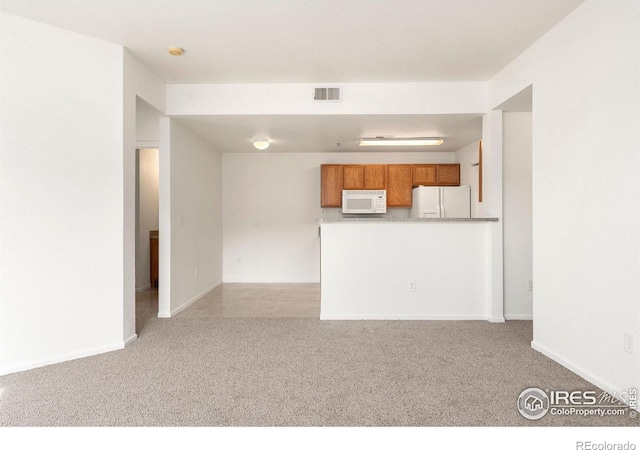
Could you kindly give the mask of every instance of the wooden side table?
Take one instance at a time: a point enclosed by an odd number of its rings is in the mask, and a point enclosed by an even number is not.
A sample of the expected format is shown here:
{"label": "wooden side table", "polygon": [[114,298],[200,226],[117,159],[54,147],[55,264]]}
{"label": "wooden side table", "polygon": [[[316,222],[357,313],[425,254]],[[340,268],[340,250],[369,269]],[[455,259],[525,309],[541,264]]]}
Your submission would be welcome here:
{"label": "wooden side table", "polygon": [[158,250],[158,230],[150,231],[150,283],[153,288],[158,288],[158,259],[159,255]]}

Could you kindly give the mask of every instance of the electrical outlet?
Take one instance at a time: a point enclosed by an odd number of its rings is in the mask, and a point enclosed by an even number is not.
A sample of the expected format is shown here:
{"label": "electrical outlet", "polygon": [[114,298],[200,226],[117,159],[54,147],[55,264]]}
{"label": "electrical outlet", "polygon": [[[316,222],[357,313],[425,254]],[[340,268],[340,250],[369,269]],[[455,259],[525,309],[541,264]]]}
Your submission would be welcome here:
{"label": "electrical outlet", "polygon": [[533,291],[533,280],[527,280],[527,290],[529,291]]}
{"label": "electrical outlet", "polygon": [[181,215],[179,215],[178,220],[179,225],[183,225],[184,219],[185,218]]}
{"label": "electrical outlet", "polygon": [[408,291],[412,292],[416,291],[416,281],[414,280],[409,280],[408,283]]}
{"label": "electrical outlet", "polygon": [[624,333],[624,351],[628,353],[633,355],[634,354],[633,345],[633,336],[629,333]]}

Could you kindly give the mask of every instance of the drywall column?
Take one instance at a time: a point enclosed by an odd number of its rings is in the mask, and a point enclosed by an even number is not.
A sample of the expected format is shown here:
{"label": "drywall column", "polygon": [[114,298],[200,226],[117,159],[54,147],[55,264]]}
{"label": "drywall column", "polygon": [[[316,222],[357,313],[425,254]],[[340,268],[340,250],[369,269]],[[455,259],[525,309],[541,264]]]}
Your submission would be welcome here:
{"label": "drywall column", "polygon": [[126,344],[137,338],[135,327],[135,236],[136,227],[135,192],[136,188],[135,181],[136,177],[135,150],[136,128],[136,113],[135,86],[129,80],[130,64],[129,60],[134,58],[127,56],[126,50],[124,56],[124,75],[125,81],[122,102],[124,132],[122,146],[123,198],[123,242],[122,246],[123,258],[123,273],[124,281],[122,289],[123,313],[123,337]]}
{"label": "drywall column", "polygon": [[159,137],[160,141],[159,156],[159,231],[159,270],[158,274],[159,278],[158,297],[158,317],[167,318],[171,317],[171,236],[172,232],[171,209],[171,147],[170,142],[171,128],[171,120],[167,117],[162,117],[159,121]]}
{"label": "drywall column", "polygon": [[488,266],[488,278],[489,320],[493,322],[504,322],[503,273],[503,228],[502,197],[502,111],[492,111],[483,116],[483,203],[480,208],[480,217],[489,217],[498,218],[498,222],[493,223],[489,243],[490,250],[489,254],[490,262]]}
{"label": "drywall column", "polygon": [[123,305],[123,331],[125,343],[136,339],[135,320],[135,252],[136,234],[135,219],[136,211],[135,207],[136,171],[135,157],[136,153],[136,109],[137,97],[141,98],[158,110],[163,111],[165,107],[165,86],[150,70],[131,55],[128,51],[124,50],[123,54],[124,90],[122,97],[124,132],[122,143],[123,199],[123,263],[124,281],[122,293]]}
{"label": "drywall column", "polygon": [[532,280],[532,185],[531,181],[532,167],[531,162],[532,139],[531,112],[505,112],[503,116],[504,141],[503,146],[503,178],[504,190],[503,194],[504,268],[504,306],[506,319],[532,320],[532,303],[533,293],[528,285],[528,280]]}

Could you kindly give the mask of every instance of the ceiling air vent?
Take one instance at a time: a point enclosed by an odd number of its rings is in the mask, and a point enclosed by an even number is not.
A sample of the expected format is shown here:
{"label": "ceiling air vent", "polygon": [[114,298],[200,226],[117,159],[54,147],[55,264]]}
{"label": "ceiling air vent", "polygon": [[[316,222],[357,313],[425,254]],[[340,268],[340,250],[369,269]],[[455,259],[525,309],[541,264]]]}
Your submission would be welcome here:
{"label": "ceiling air vent", "polygon": [[342,101],[341,91],[341,87],[316,87],[314,90],[314,101]]}

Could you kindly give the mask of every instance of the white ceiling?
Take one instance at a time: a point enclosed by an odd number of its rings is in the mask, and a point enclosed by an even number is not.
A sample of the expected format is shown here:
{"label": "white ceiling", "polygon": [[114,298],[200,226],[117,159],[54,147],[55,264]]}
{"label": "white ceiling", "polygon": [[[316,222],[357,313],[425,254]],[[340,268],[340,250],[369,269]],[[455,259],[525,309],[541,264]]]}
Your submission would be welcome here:
{"label": "white ceiling", "polygon": [[[585,0],[0,0],[0,10],[122,45],[167,83],[308,83],[482,81],[488,80],[576,7]],[[358,151],[357,138],[368,136],[442,136],[446,142],[431,151],[454,151],[481,137],[481,117],[472,115],[454,116],[383,115],[339,116],[239,116],[183,117],[179,120],[223,151],[256,151],[249,145],[253,139],[265,136],[272,140],[271,152],[330,151]],[[167,46],[181,46],[187,51],[180,58],[169,56]]]}
{"label": "white ceiling", "polygon": [[[4,11],[123,45],[167,83],[374,82],[431,81],[486,81],[511,61],[584,0],[138,0],[1,0],[0,7]],[[179,58],[168,55],[167,46],[182,46],[187,52]]]}
{"label": "white ceiling", "polygon": [[430,151],[444,152],[455,151],[481,137],[482,120],[480,115],[469,114],[459,115],[311,115],[191,116],[176,118],[176,120],[206,139],[222,152],[260,152],[252,147],[253,140],[267,138],[272,144],[268,152],[346,152],[363,151],[358,147],[359,137],[425,136],[444,137],[444,142],[441,146],[427,147],[385,147],[378,150],[370,147],[364,148],[366,152],[385,151],[419,152]]}

